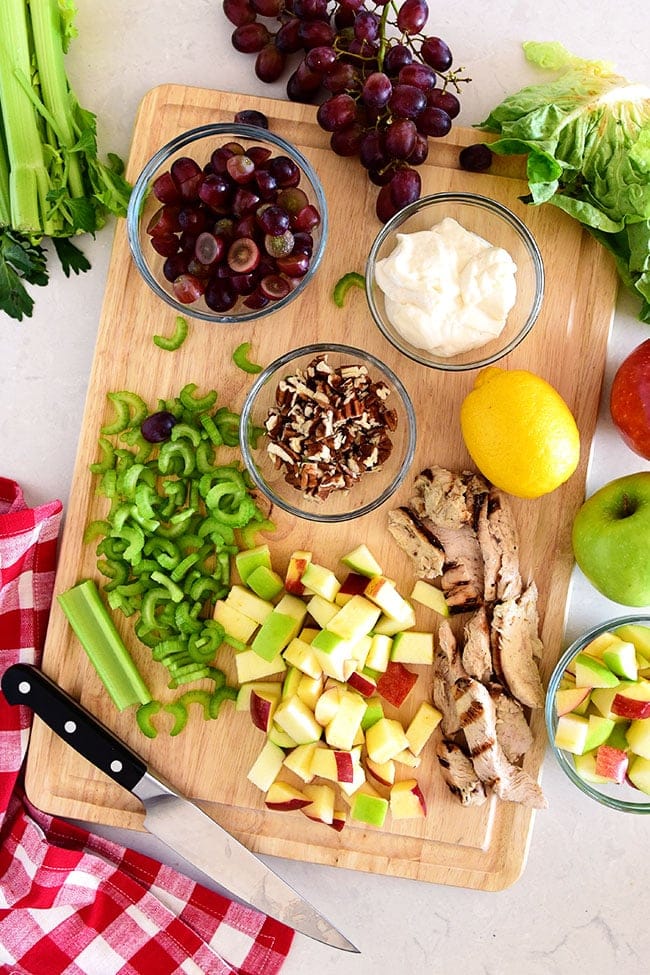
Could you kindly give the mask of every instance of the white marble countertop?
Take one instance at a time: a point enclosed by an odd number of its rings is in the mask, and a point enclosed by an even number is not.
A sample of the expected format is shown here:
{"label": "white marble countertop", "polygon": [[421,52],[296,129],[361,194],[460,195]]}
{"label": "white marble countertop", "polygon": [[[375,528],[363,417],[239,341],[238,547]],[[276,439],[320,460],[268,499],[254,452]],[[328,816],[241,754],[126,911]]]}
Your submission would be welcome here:
{"label": "white marble countertop", "polygon": [[[648,882],[650,878],[650,820],[616,813],[578,796],[549,754],[544,767],[544,787],[551,807],[536,818],[526,867],[520,879],[504,893],[482,893],[274,859],[276,870],[314,903],[361,949],[361,956],[349,956],[297,936],[283,973],[300,975],[309,968],[323,975],[371,975],[392,971],[424,975],[461,971],[469,975],[554,975],[581,969],[599,975],[641,975],[649,970]],[[19,480],[31,505],[58,497],[67,502],[112,242],[111,226],[83,244],[93,271],[69,281],[55,268],[48,288],[37,291],[35,315],[19,324],[0,312],[0,473]],[[136,109],[146,91],[158,84],[171,82],[284,97],[283,85],[262,86],[253,75],[253,58],[235,53],[219,0],[77,0],[79,38],[71,45],[67,69],[81,104],[98,114],[100,147],[127,156]],[[490,4],[469,0],[462,4],[432,5],[431,32],[444,37],[473,80],[464,94],[460,125],[476,124],[506,95],[539,78],[525,63],[521,49],[522,40],[559,40],[580,56],[610,60],[631,80],[650,84],[650,22],[646,0],[546,0],[544,4],[513,0]],[[588,482],[588,493],[617,475],[648,468],[648,464],[625,447],[612,426],[607,407],[608,388],[618,363],[648,335],[648,328],[636,319],[637,303],[621,292],[611,337],[601,411]],[[592,622],[621,614],[622,608],[600,597],[576,572],[567,619],[567,641]],[[101,831],[177,865],[166,849],[140,833]]]}

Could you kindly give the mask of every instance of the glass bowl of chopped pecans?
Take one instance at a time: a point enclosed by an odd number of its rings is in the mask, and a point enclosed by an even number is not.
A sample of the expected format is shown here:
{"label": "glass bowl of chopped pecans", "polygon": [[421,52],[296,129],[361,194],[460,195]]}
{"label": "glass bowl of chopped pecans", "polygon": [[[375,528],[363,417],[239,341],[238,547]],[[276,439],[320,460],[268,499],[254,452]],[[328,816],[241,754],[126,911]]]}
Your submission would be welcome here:
{"label": "glass bowl of chopped pecans", "polygon": [[413,459],[416,436],[416,418],[410,397],[399,378],[373,355],[357,348],[334,344],[313,344],[288,352],[274,361],[258,376],[247,397],[240,416],[240,445],[248,471],[259,490],[275,505],[297,517],[324,523],[333,523],[358,518],[376,509],[392,495],[406,476]]}

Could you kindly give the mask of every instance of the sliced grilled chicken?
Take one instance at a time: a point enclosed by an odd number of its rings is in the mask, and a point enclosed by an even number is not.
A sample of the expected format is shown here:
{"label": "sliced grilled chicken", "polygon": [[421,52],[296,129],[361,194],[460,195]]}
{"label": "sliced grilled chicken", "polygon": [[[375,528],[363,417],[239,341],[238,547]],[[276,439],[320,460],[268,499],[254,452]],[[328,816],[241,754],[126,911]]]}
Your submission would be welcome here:
{"label": "sliced grilled chicken", "polygon": [[452,793],[458,798],[463,806],[478,805],[485,803],[487,796],[484,786],[477,774],[471,761],[458,745],[444,738],[436,745],[436,752],[443,779]]}
{"label": "sliced grilled chicken", "polygon": [[486,686],[472,678],[458,678],[454,691],[459,720],[465,735],[474,769],[483,783],[491,788],[499,798],[519,803],[534,808],[547,808],[547,802],[538,784],[525,770],[518,768],[510,763],[497,739],[496,722],[496,707]]}
{"label": "sliced grilled chicken", "polygon": [[533,736],[522,707],[498,682],[491,682],[487,686],[496,709],[496,729],[497,739],[508,760],[513,763],[519,763],[533,743]]}
{"label": "sliced grilled chicken", "polygon": [[417,514],[408,507],[401,507],[388,513],[388,530],[399,546],[414,562],[416,577],[433,580],[439,577],[443,570],[445,556],[443,548],[436,538],[421,521]]}
{"label": "sliced grilled chicken", "polygon": [[537,664],[543,648],[539,635],[539,621],[537,609],[537,589],[533,582],[519,596],[499,602],[493,609],[492,626],[496,638],[493,644],[493,657],[496,671],[502,678],[513,696],[523,704],[533,708],[544,707],[544,691]]}
{"label": "sliced grilled chicken", "polygon": [[462,659],[463,665],[468,675],[484,682],[490,680],[493,670],[491,647],[490,625],[486,606],[482,606],[469,618],[464,627],[464,642],[462,652]]}
{"label": "sliced grilled chicken", "polygon": [[458,529],[466,527],[476,530],[479,512],[489,491],[489,485],[481,476],[470,471],[457,473],[435,466],[424,470],[415,478],[415,487],[418,494],[423,499],[426,514],[437,527]]}
{"label": "sliced grilled chicken", "polygon": [[522,581],[519,568],[519,548],[518,535],[509,502],[501,492],[492,486],[483,500],[479,514],[477,526],[477,535],[484,562],[484,596],[486,601],[491,602],[515,597],[522,591]]}
{"label": "sliced grilled chicken", "polygon": [[457,733],[460,727],[454,694],[454,687],[457,680],[461,677],[467,676],[463,667],[455,636],[448,622],[444,619],[439,628],[436,654],[434,658],[433,677],[433,703],[443,715],[441,722],[441,728],[445,736],[450,737]]}

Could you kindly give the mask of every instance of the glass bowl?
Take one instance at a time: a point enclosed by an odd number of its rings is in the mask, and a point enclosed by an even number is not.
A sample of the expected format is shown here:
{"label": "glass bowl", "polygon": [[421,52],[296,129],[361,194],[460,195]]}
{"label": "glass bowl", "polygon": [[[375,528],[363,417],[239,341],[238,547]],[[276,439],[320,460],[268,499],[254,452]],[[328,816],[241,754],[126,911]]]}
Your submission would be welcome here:
{"label": "glass bowl", "polygon": [[[155,294],[180,314],[211,322],[232,323],[253,321],[285,307],[306,289],[321,262],[327,238],[328,224],[327,206],[322,185],[312,166],[297,148],[275,134],[260,127],[236,123],[217,123],[201,126],[181,133],[157,151],[147,163],[135,182],[127,213],[127,235],[134,262],[145,281]],[[282,272],[281,277],[290,284],[288,293],[268,302],[264,307],[248,307],[244,301],[255,302],[260,290],[256,287],[254,296],[241,295],[233,306],[224,310],[215,310],[207,304],[203,296],[188,304],[178,299],[164,270],[168,255],[158,253],[152,245],[148,230],[155,215],[162,205],[153,192],[153,183],[170,170],[173,163],[182,157],[191,158],[202,168],[209,164],[213,151],[229,143],[238,143],[246,151],[256,146],[269,152],[269,160],[286,156],[298,167],[300,187],[320,215],[320,224],[311,230],[312,250],[308,270]],[[202,215],[198,218],[184,214],[182,220],[200,219],[205,230],[211,232],[220,218],[230,216],[232,211],[231,196],[216,209],[201,204]],[[272,202],[268,183],[262,192],[252,183],[242,185],[243,190],[256,189],[260,204]],[[170,191],[170,221],[176,237],[180,237],[172,187]],[[240,194],[237,211],[245,216],[255,204],[249,197],[246,203]],[[163,234],[165,251],[175,249],[175,240],[169,243],[167,234]],[[200,267],[200,281],[209,282],[209,270]],[[263,232],[258,230],[257,240],[264,260]],[[242,282],[243,272],[239,276],[238,285],[246,290],[253,282]],[[308,245],[303,236],[295,251]],[[166,269],[169,276],[176,271],[169,262]],[[196,205],[185,207],[181,201],[181,209],[195,211]],[[258,164],[257,169],[266,168],[268,162]],[[167,231],[168,223],[160,224]]]}
{"label": "glass bowl", "polygon": [[[258,375],[245,400],[240,419],[240,442],[244,461],[256,486],[271,502],[294,516],[322,523],[341,522],[360,517],[376,509],[392,495],[405,478],[413,459],[416,439],[416,419],[411,399],[399,378],[384,364],[368,352],[344,345],[320,343],[302,347],[282,355]],[[331,395],[331,381],[326,387],[321,375],[317,384],[321,398],[308,401],[318,403],[309,431],[303,427],[306,439],[302,442],[290,441],[288,435],[271,437],[265,426],[271,410],[278,408],[285,432],[287,416],[293,434],[301,427],[303,397],[286,390],[279,395],[285,406],[278,407],[278,388],[288,377],[305,376],[305,368],[321,357],[326,357],[327,366],[337,374],[344,367],[361,367],[366,371],[367,380],[362,376],[355,380],[350,370],[346,370],[346,397],[340,387],[336,397]],[[337,488],[321,500],[285,479],[285,473],[298,474],[316,484],[313,490],[322,489],[327,479],[323,474],[329,461],[339,473],[342,465],[349,465],[352,455],[361,465],[358,443],[363,442],[362,453],[370,463],[372,441],[377,434],[379,439],[387,433],[392,444],[390,452],[377,469],[364,469],[349,488]],[[389,393],[385,398],[386,409],[395,413],[387,428],[381,415],[374,430],[369,427],[360,428],[359,416],[377,416],[376,386]],[[293,452],[283,464],[269,453],[269,445],[279,440]],[[337,432],[347,429],[353,447],[347,447]],[[340,407],[345,397],[349,419],[345,422]],[[366,395],[365,413],[356,406]],[[363,385],[369,381],[372,388],[363,391]],[[289,398],[294,406],[289,415]],[[326,415],[330,406],[332,417]]]}
{"label": "glass bowl", "polygon": [[650,616],[640,615],[629,615],[607,620],[589,629],[573,642],[559,660],[552,674],[548,687],[545,706],[545,719],[550,746],[560,766],[571,781],[581,792],[600,803],[612,809],[625,812],[644,814],[650,814],[650,796],[635,787],[628,781],[618,784],[613,782],[603,783],[586,781],[577,771],[572,753],[556,746],[554,742],[558,721],[555,699],[558,690],[572,660],[594,640],[602,635],[623,626],[639,624],[650,628]]}
{"label": "glass bowl", "polygon": [[[538,247],[532,235],[519,218],[503,205],[483,196],[462,192],[446,192],[423,197],[402,209],[384,225],[372,245],[366,265],[365,286],[368,304],[374,321],[386,339],[403,354],[424,366],[454,372],[482,368],[495,362],[513,350],[531,331],[540,311],[544,292],[544,267]],[[501,334],[477,348],[448,357],[417,347],[401,335],[387,315],[385,297],[376,280],[376,264],[392,253],[398,242],[397,235],[429,230],[447,217],[454,219],[467,231],[477,234],[490,244],[506,249],[516,266],[516,298]]]}

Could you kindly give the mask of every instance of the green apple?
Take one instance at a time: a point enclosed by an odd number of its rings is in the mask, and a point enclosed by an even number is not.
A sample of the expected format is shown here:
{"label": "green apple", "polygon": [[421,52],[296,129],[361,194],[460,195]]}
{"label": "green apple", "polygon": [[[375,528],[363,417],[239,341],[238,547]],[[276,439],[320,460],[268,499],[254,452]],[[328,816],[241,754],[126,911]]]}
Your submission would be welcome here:
{"label": "green apple", "polygon": [[609,482],[587,499],[578,511],[573,523],[572,542],[577,564],[589,581],[605,596],[615,602],[628,606],[650,606],[650,560],[648,553],[650,542],[650,471],[640,471]]}

